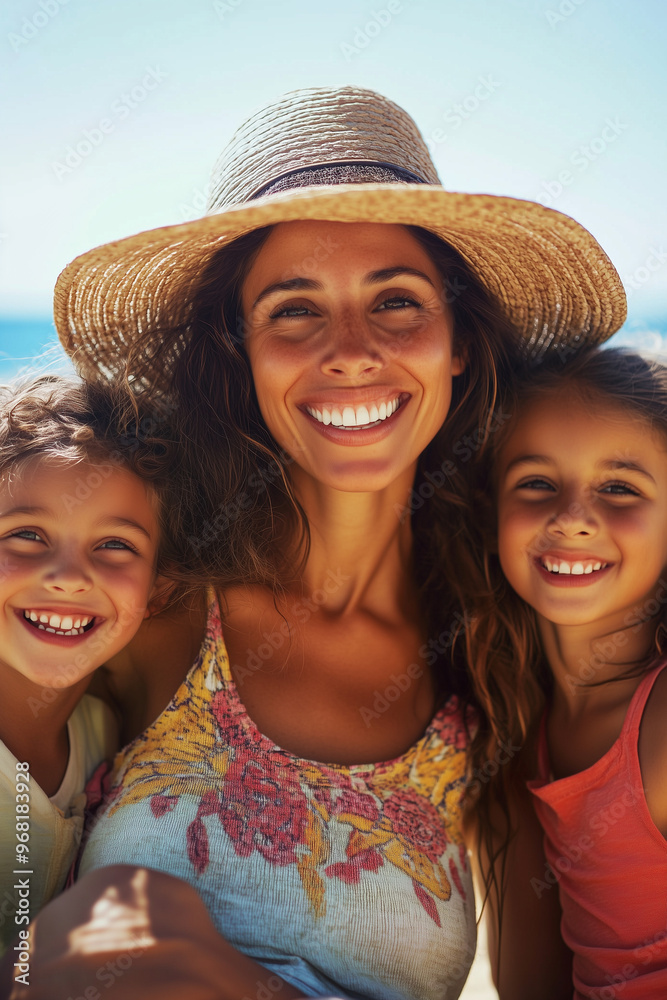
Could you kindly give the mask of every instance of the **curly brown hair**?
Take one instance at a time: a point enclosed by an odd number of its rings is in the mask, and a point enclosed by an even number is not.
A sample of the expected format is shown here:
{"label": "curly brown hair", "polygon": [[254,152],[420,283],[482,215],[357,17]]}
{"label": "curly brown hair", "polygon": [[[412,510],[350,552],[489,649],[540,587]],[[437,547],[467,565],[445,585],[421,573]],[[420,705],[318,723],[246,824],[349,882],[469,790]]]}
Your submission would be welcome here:
{"label": "curly brown hair", "polygon": [[34,378],[22,378],[0,387],[0,476],[19,476],[26,465],[37,458],[71,464],[89,462],[126,469],[141,478],[156,499],[160,536],[157,572],[165,576],[180,575],[181,550],[176,541],[174,510],[181,501],[181,492],[174,472],[178,468],[176,439],[164,418],[164,412],[149,412],[141,403],[129,397],[123,383],[102,381],[87,383],[77,378],[45,373]]}
{"label": "curly brown hair", "polygon": [[[219,590],[238,584],[261,583],[280,595],[308,556],[309,522],[292,489],[289,472],[292,459],[272,438],[260,412],[244,342],[245,325],[241,309],[242,284],[272,228],[268,227],[251,232],[218,250],[201,275],[188,325],[165,331],[160,344],[148,351],[139,337],[131,349],[127,367],[128,384],[154,404],[166,400],[183,440],[183,472],[187,482],[196,484],[182,508],[181,533],[189,542],[188,565],[194,577],[212,582]],[[482,547],[471,514],[474,509],[473,489],[488,443],[503,426],[502,411],[495,405],[521,355],[518,336],[502,306],[482,283],[462,254],[427,230],[408,225],[409,231],[433,261],[443,279],[443,294],[454,320],[454,349],[466,357],[465,371],[454,379],[448,419],[420,457],[409,503],[395,513],[399,519],[410,517],[413,531],[414,574],[428,638],[419,653],[433,670],[441,699],[456,693],[464,705],[478,706],[478,689],[470,679],[465,638],[471,601],[487,589]],[[483,714],[474,746],[488,744]],[[151,371],[162,371],[167,389],[152,385]],[[491,829],[488,812],[479,814],[484,835]]]}
{"label": "curly brown hair", "polygon": [[[159,347],[148,356],[139,339],[131,350],[127,371],[128,382],[151,400],[166,399],[184,440],[183,469],[187,481],[198,484],[182,511],[181,530],[190,545],[188,564],[193,573],[222,589],[240,583],[264,584],[278,594],[295,577],[308,554],[308,521],[292,490],[289,468],[293,460],[272,438],[260,412],[244,342],[244,322],[240,304],[242,284],[272,228],[266,226],[221,247],[201,275],[188,328],[166,331]],[[463,597],[476,589],[482,574],[481,558],[472,551],[468,527],[470,469],[478,462],[495,427],[494,405],[516,351],[517,334],[498,304],[460,253],[423,228],[406,227],[429,255],[442,275],[445,300],[453,312],[455,349],[466,356],[465,372],[454,379],[451,409],[445,424],[422,454],[408,507],[397,512],[397,518],[412,517],[416,582],[420,591],[429,641],[421,653],[430,665],[437,661],[443,689],[473,699],[464,657],[452,637],[461,628]],[[151,386],[149,372],[157,366],[167,375],[168,391]]]}

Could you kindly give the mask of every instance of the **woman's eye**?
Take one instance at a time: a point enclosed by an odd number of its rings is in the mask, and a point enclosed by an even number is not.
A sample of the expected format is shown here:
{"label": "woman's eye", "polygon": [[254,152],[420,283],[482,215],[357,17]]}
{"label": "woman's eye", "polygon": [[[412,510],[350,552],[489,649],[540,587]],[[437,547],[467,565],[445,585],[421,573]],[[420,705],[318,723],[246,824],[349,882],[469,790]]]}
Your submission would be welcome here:
{"label": "woman's eye", "polygon": [[286,306],[281,306],[270,314],[270,319],[276,319],[286,317],[298,317],[311,314],[311,311],[306,306],[300,305],[288,305]]}
{"label": "woman's eye", "polygon": [[408,296],[393,296],[384,300],[378,305],[377,309],[394,310],[411,307],[421,308],[422,303]]}

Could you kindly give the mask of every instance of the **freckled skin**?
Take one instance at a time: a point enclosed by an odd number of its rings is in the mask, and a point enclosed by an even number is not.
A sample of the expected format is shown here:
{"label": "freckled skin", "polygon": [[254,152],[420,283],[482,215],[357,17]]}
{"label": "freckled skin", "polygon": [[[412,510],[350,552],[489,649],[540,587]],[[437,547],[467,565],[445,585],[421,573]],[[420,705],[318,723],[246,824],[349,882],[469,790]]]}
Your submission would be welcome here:
{"label": "freckled skin", "polygon": [[[260,407],[273,437],[295,459],[294,479],[305,476],[327,486],[346,491],[375,491],[385,487],[408,469],[414,474],[417,458],[444,423],[451,401],[451,377],[462,372],[463,362],[452,352],[452,315],[446,303],[440,274],[423,249],[402,226],[308,222],[296,222],[277,226],[257,256],[243,289],[243,308],[248,330],[246,344]],[[377,443],[356,449],[325,439],[300,407],[314,398],[366,402],[368,397],[387,398],[399,392],[410,395],[404,411],[390,434]],[[254,305],[261,292],[271,284],[300,277],[316,280],[320,289],[276,290]],[[365,280],[370,272],[400,266],[412,267],[427,277],[404,274],[369,285]],[[310,246],[333,247],[314,269],[303,266]]]}
{"label": "freckled skin", "polygon": [[[515,591],[549,622],[562,625],[591,625],[601,634],[623,628],[627,616],[651,597],[667,563],[667,477],[666,444],[661,435],[616,406],[593,411],[575,397],[558,396],[534,402],[525,409],[499,457],[498,535],[501,567]],[[536,565],[536,558],[556,552],[556,558],[592,556],[611,565],[597,580],[595,574],[586,577],[586,587],[558,587],[545,578]],[[509,464],[521,456],[541,456],[540,460],[518,466],[506,473]],[[633,469],[605,467],[609,463],[636,463],[647,475]]]}
{"label": "freckled skin", "polygon": [[[141,623],[155,577],[158,530],[154,504],[143,482],[130,472],[116,468],[105,478],[90,464],[66,465],[36,461],[8,484],[6,479],[0,482],[0,514],[16,507],[43,507],[45,512],[19,513],[0,518],[0,560],[5,569],[0,575],[0,677],[10,683],[15,672],[36,684],[66,687],[88,674],[129,642]],[[91,631],[90,638],[82,636],[70,647],[43,641],[21,618],[23,609],[87,611],[105,619]],[[136,528],[114,523],[107,518],[123,518],[139,523],[150,535],[150,539]],[[76,654],[82,655],[85,664],[74,671]],[[96,486],[86,489],[87,476]],[[90,652],[93,640],[96,644],[96,653]]]}

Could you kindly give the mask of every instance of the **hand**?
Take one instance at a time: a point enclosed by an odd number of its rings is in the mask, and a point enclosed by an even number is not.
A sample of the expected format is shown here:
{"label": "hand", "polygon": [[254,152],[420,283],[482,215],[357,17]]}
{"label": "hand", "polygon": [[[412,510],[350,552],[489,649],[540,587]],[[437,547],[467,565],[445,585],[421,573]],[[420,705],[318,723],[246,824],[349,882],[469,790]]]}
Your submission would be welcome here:
{"label": "hand", "polygon": [[171,876],[148,869],[122,865],[94,870],[46,907],[31,924],[29,986],[14,981],[15,953],[10,945],[0,968],[0,1000],[52,1000],[56,996],[101,1000],[116,980],[123,980],[117,995],[126,1000],[252,1000],[275,993],[280,1000],[298,1000],[299,992],[230,945],[217,932],[200,897],[191,886]]}

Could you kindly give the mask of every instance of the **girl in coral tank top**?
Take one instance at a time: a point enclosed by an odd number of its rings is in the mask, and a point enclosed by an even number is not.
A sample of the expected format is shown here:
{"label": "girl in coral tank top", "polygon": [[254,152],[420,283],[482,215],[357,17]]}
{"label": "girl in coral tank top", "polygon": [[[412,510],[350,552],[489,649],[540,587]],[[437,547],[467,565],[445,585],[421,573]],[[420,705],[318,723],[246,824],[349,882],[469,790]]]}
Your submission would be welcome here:
{"label": "girl in coral tank top", "polygon": [[[585,353],[567,364],[549,362],[529,377],[503,409],[512,416],[494,442],[497,535],[487,539],[487,570],[492,589],[480,602],[469,638],[472,669],[495,734],[514,746],[535,716],[540,696],[546,705],[537,737],[530,790],[544,831],[547,862],[543,877],[530,880],[538,899],[560,892],[563,936],[573,953],[574,998],[652,1000],[667,996],[667,677],[663,650],[667,620],[667,368],[636,356],[609,349]],[[495,783],[496,792],[507,782],[511,767]]]}

